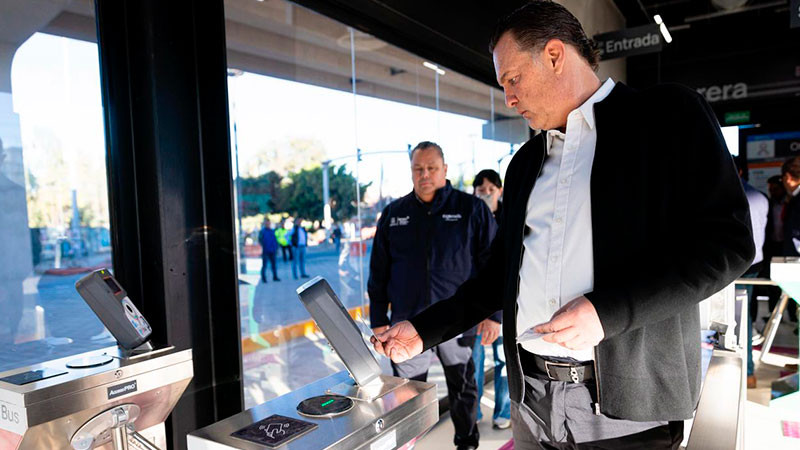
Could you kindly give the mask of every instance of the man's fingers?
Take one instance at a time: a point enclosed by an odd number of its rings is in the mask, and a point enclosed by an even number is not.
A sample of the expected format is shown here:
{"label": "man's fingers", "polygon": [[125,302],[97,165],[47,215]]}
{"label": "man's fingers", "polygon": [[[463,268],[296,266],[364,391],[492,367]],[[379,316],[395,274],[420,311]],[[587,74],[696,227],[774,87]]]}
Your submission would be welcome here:
{"label": "man's fingers", "polygon": [[387,356],[384,350],[383,343],[378,339],[374,336],[370,336],[370,342],[372,343],[374,348],[378,354],[385,356]]}
{"label": "man's fingers", "polygon": [[569,327],[553,333],[547,335],[542,338],[544,341],[559,344],[574,340],[579,335],[579,331],[577,327]]}
{"label": "man's fingers", "polygon": [[375,337],[382,342],[386,342],[397,335],[398,331],[397,327],[392,327],[382,332],[375,334]]}
{"label": "man's fingers", "polygon": [[499,333],[495,331],[488,331],[484,333],[484,334],[482,338],[482,345],[488,345],[492,344],[496,340],[499,335]]}
{"label": "man's fingers", "polygon": [[564,312],[556,314],[547,322],[534,327],[534,331],[538,333],[549,333],[556,332],[569,327],[576,325],[575,320],[575,314],[570,310],[566,309]]}

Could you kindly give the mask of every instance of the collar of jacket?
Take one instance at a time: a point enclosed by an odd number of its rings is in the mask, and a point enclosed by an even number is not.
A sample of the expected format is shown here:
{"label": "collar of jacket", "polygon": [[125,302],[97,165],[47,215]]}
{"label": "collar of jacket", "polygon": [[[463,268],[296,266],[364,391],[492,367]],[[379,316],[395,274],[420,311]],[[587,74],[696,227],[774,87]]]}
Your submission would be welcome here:
{"label": "collar of jacket", "polygon": [[[446,180],[446,185],[443,187],[436,190],[432,201],[430,204],[430,210],[433,214],[440,209],[447,199],[453,190],[452,186],[449,180]],[[412,191],[412,194],[417,201],[420,206],[424,206],[426,204],[417,196],[415,191]]]}

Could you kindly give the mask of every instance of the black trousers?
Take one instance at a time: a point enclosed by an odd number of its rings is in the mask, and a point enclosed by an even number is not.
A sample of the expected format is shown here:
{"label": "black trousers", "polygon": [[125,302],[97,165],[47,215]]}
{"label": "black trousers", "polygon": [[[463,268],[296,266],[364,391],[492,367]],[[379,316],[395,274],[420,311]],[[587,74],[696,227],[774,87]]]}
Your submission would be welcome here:
{"label": "black trousers", "polygon": [[262,252],[262,261],[261,276],[262,280],[266,282],[266,272],[267,262],[271,263],[272,272],[273,276],[273,280],[278,280],[276,265],[276,253]]}
{"label": "black trousers", "polygon": [[281,246],[282,256],[283,261],[286,262],[287,260],[287,252],[288,254],[288,260],[292,260],[293,258],[292,250],[291,246],[286,245],[288,246]]}

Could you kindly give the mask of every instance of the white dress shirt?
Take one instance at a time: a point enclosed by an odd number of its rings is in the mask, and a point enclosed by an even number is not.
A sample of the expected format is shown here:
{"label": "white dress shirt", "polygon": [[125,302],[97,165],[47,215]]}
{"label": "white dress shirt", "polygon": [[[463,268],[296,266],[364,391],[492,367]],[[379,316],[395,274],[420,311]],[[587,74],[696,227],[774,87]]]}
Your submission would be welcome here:
{"label": "white dress shirt", "polygon": [[[566,303],[593,290],[594,277],[590,180],[597,136],[593,105],[603,100],[612,90],[615,84],[610,77],[589,99],[578,108],[569,113],[565,133],[555,130],[547,130],[547,155],[541,173],[528,199],[526,217],[526,235],[523,240],[524,249],[520,273],[517,319],[517,335],[536,325],[549,321],[557,310]],[[593,349],[576,351],[537,339],[522,342],[522,347],[529,352],[541,355],[572,357],[581,361],[594,360]]]}

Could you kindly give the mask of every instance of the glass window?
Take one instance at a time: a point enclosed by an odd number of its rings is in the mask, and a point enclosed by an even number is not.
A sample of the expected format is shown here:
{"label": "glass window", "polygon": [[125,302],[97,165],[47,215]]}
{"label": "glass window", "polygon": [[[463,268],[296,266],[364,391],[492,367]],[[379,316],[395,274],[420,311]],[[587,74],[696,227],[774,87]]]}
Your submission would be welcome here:
{"label": "glass window", "polygon": [[[456,188],[472,193],[471,182],[477,172],[487,167],[504,173],[509,157],[528,136],[527,127],[505,108],[502,91],[473,80],[323,16],[285,1],[262,2],[225,0],[231,128],[240,248],[240,289],[245,405],[251,407],[345,368],[331,351],[294,292],[306,280],[302,275],[325,277],[366,334],[370,328],[366,285],[377,217],[388,203],[412,191],[409,150],[423,139],[441,144],[449,168],[448,177]],[[432,370],[430,380],[441,384],[440,394],[446,395],[441,368]],[[392,373],[387,359],[378,358],[387,373]]]}
{"label": "glass window", "polygon": [[97,44],[88,41],[96,36],[91,2],[72,2],[68,8],[61,3],[33,4],[16,9],[0,7],[3,24],[13,24],[0,31],[0,199],[0,337],[0,371],[116,344],[113,339],[75,290],[74,282],[93,268],[110,267],[111,259],[104,134]]}

